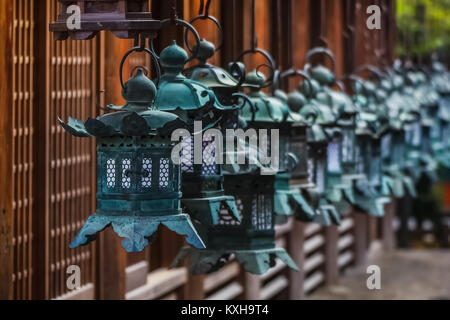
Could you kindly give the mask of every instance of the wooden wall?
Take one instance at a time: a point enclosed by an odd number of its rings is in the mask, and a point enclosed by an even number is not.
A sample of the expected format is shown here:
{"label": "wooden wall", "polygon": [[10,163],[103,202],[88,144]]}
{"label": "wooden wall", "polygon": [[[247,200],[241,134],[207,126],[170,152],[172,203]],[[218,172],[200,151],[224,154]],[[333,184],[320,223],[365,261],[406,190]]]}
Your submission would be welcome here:
{"label": "wooden wall", "polygon": [[[355,214],[348,216],[341,228],[327,228],[291,222],[277,231],[277,244],[286,248],[304,271],[295,273],[280,263],[266,275],[258,277],[247,274],[236,264],[232,263],[219,272],[206,276],[189,276],[185,268],[168,271],[167,267],[183,244],[182,238],[165,229],[160,230],[157,242],[140,254],[126,254],[120,247],[120,240],[111,232],[105,232],[94,245],[72,250],[67,246],[95,207],[95,147],[93,141],[73,138],[63,132],[57,121],[57,117],[64,119],[70,116],[82,119],[99,115],[103,110],[96,108],[96,102],[122,104],[117,68],[121,57],[132,45],[131,41],[117,39],[109,34],[102,34],[94,40],[55,42],[48,29],[49,22],[55,20],[57,9],[56,0],[31,0],[13,0],[12,5],[0,4],[0,49],[2,53],[0,90],[3,101],[0,116],[0,173],[4,182],[0,189],[0,298],[27,299],[126,299],[252,298],[259,299],[283,298],[300,299],[323,283],[336,283],[341,271],[349,265],[361,262],[369,243],[380,235],[375,231],[382,226],[383,236],[392,240],[389,224]],[[395,10],[391,0],[377,0],[384,10],[386,27],[378,33],[365,29],[365,9],[371,0],[257,0],[255,28],[259,47],[271,52],[281,69],[303,68],[306,53],[313,45],[327,45],[336,55],[338,76],[363,63],[384,63],[392,61],[394,19],[389,13]],[[221,21],[224,32],[224,47],[210,62],[223,66],[251,47],[252,4],[250,0],[213,0],[209,13]],[[73,293],[66,288],[66,267],[73,264],[82,268],[82,289]],[[187,20],[199,15],[199,0],[178,0],[178,15]],[[166,28],[155,41],[158,52],[174,38],[181,44],[183,31],[176,28]],[[201,20],[194,23],[201,37],[217,43],[219,35],[213,23]],[[169,16],[169,2],[153,0],[151,6],[155,19]],[[124,77],[137,65],[149,64],[148,58],[138,54],[130,57]],[[248,55],[244,60],[250,69],[264,62],[261,56]],[[299,79],[290,79],[287,88],[294,89]]]}

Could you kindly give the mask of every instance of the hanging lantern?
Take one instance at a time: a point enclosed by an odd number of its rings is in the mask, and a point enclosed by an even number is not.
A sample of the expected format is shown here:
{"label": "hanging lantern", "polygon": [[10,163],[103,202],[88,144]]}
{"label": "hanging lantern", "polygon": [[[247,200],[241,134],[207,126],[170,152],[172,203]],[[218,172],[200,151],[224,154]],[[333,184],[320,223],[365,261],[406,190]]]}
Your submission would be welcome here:
{"label": "hanging lantern", "polygon": [[[356,162],[356,173],[365,177],[356,182],[355,199],[355,206],[358,210],[363,211],[375,216],[384,216],[384,205],[390,201],[390,198],[382,195],[382,149],[381,142],[384,136],[388,134],[387,117],[382,114],[384,109],[382,100],[375,101],[375,97],[380,98],[380,95],[375,94],[376,90],[371,90],[372,83],[368,81],[364,81],[357,76],[353,76],[349,79],[355,81],[355,95],[354,99],[360,108],[360,112],[358,116],[356,132],[356,154],[355,158]],[[389,149],[383,151],[389,153]]]}
{"label": "hanging lantern", "polygon": [[[295,214],[300,215],[305,215],[311,220],[315,215],[315,211],[304,197],[300,188],[291,186],[290,181],[294,171],[296,176],[301,175],[304,179],[307,175],[307,156],[306,133],[307,125],[299,114],[291,112],[287,104],[287,97],[278,89],[275,97],[269,96],[262,92],[261,89],[266,82],[265,76],[255,70],[247,76],[246,82],[254,86],[249,94],[251,103],[242,109],[241,116],[248,124],[249,128],[260,130],[278,130],[279,134],[279,167],[275,179],[274,210],[276,217],[277,224],[283,224],[287,222],[288,217]],[[267,147],[271,145],[270,137],[268,137]]]}
{"label": "hanging lantern", "polygon": [[[317,101],[330,109],[335,118],[335,122],[329,127],[324,130],[330,137],[327,153],[328,161],[327,167],[328,169],[327,176],[329,189],[327,192],[328,199],[334,203],[341,214],[345,214],[350,211],[351,205],[355,204],[354,193],[354,182],[362,177],[355,175],[355,131],[357,110],[350,97],[343,93],[334,91],[331,87],[336,84],[335,71],[335,59],[333,54],[330,50],[323,48],[314,48],[307,53],[305,69],[320,85],[320,88],[316,95]],[[313,67],[309,63],[312,57],[319,54],[322,54],[328,57],[332,61],[333,67],[333,72],[321,64]]]}
{"label": "hanging lantern", "polygon": [[[156,36],[156,32],[161,28],[161,21],[154,20],[148,6],[148,0],[85,0],[81,1],[71,0],[57,0],[60,4],[60,11],[56,22],[50,24],[50,31],[54,32],[56,40],[66,40],[69,36],[75,40],[85,40],[93,38],[101,31],[105,30],[113,32],[118,38],[136,39],[139,35],[143,35],[153,38]],[[79,21],[75,21],[76,15],[79,14]]]}
{"label": "hanging lantern", "polygon": [[[297,90],[289,94],[289,105],[292,110],[299,110],[300,115],[306,119],[313,117],[312,125],[307,130],[308,156],[308,185],[305,187],[307,195],[305,197],[309,202],[313,204],[316,214],[312,219],[305,219],[305,217],[297,217],[298,220],[306,222],[314,222],[326,226],[333,224],[340,224],[340,216],[335,206],[328,196],[330,192],[334,188],[338,188],[338,192],[344,187],[340,185],[332,185],[333,181],[333,177],[328,172],[334,168],[329,167],[328,148],[331,138],[330,134],[334,133],[328,130],[335,125],[336,118],[331,109],[317,99],[317,94],[321,91],[320,84],[314,78],[310,78],[309,81],[303,81],[299,86]],[[339,153],[333,155],[336,157],[333,161],[337,162],[339,168],[341,160]],[[337,142],[340,143],[339,138],[339,133],[337,133]],[[306,105],[304,102],[306,98]]]}
{"label": "hanging lantern", "polygon": [[421,80],[417,73],[410,71],[406,75],[409,84],[405,88],[404,107],[405,111],[410,115],[412,122],[405,124],[406,136],[405,136],[407,152],[407,158],[405,170],[413,177],[416,185],[424,174],[434,182],[437,178],[435,172],[435,162],[424,148],[430,146],[431,142],[429,139],[431,128],[434,124],[432,119],[427,114],[428,105],[425,97],[425,93],[421,91]]}
{"label": "hanging lantern", "polygon": [[[181,169],[183,178],[182,187],[183,196],[182,203],[186,211],[196,220],[209,227],[215,227],[219,222],[219,216],[224,209],[228,210],[230,215],[238,222],[241,218],[237,209],[234,198],[224,194],[222,165],[217,159],[217,155],[222,156],[222,152],[217,147],[220,143],[217,135],[206,129],[215,128],[220,129],[219,124],[222,113],[236,108],[222,106],[211,89],[199,82],[194,81],[185,77],[182,72],[186,63],[195,57],[200,49],[200,41],[194,28],[186,22],[179,21],[196,35],[198,51],[189,60],[186,51],[174,43],[162,51],[160,58],[160,62],[164,71],[154,105],[161,110],[176,114],[194,128],[190,130],[193,135],[183,136],[181,141],[182,145],[181,156]],[[194,123],[201,120],[202,126],[198,128]],[[202,144],[197,151],[196,143]],[[200,151],[200,155],[195,154]]]}
{"label": "hanging lantern", "polygon": [[[320,157],[326,159],[326,152],[316,152],[320,147],[316,148],[316,143],[322,144],[325,149],[327,140],[323,131],[320,126],[314,124],[319,112],[308,100],[312,97],[312,81],[308,75],[302,71],[290,69],[280,74],[278,81],[281,83],[285,78],[295,76],[300,76],[304,78],[309,88],[307,97],[303,94],[296,90],[288,94],[278,89],[274,94],[287,103],[293,124],[292,122],[290,129],[289,146],[289,151],[294,159],[293,164],[289,173],[284,175],[284,185],[285,195],[283,200],[283,193],[280,191],[279,195],[280,199],[279,204],[286,206],[289,204],[287,194],[291,194],[296,200],[298,204],[294,209],[296,219],[305,222],[315,222],[323,224],[327,224],[331,223],[328,212],[320,207],[320,197],[314,181],[315,162],[320,163]],[[320,186],[325,184],[325,174],[326,166],[323,166],[323,175],[320,174],[320,167],[317,174]]]}
{"label": "hanging lantern", "polygon": [[403,108],[404,104],[403,95],[400,93],[403,91],[404,83],[403,78],[397,74],[393,74],[390,79],[392,83],[392,90],[386,101],[387,113],[389,121],[389,133],[384,136],[381,141],[383,170],[384,171],[382,187],[383,193],[385,195],[393,194],[396,198],[403,198],[407,191],[411,197],[416,197],[416,192],[414,182],[410,175],[404,172],[406,165],[406,133],[405,126],[415,120],[414,116]]}
{"label": "hanging lantern", "polygon": [[[200,228],[200,233],[206,237],[207,249],[203,250],[197,250],[189,248],[185,248],[180,252],[173,265],[178,265],[185,257],[190,256],[190,271],[194,274],[209,273],[218,270],[233,257],[244,267],[247,272],[260,275],[265,273],[269,268],[274,267],[277,257],[293,269],[298,270],[298,268],[284,249],[275,247],[275,232],[274,197],[277,185],[277,177],[273,174],[263,174],[259,166],[251,166],[239,171],[225,174],[225,187],[226,193],[235,197],[241,220],[232,219],[227,212],[222,211],[219,220],[219,225],[214,228]],[[247,123],[251,129],[253,124],[258,123],[268,129],[275,126],[271,114],[279,123],[285,118],[279,107],[279,103],[269,103],[258,106],[254,105],[258,90],[254,89],[249,95],[252,105],[245,104],[240,114],[245,120],[250,119]],[[246,77],[246,80],[251,87],[262,86],[265,82],[264,76],[255,71]]]}
{"label": "hanging lantern", "polygon": [[450,154],[449,150],[450,142],[450,73],[447,72],[443,64],[437,61],[433,61],[432,66],[432,73],[431,84],[439,95],[439,106],[438,117],[440,121],[440,133],[432,136],[433,144],[434,154],[444,170],[441,170],[441,177],[448,176],[448,169],[450,169]]}
{"label": "hanging lantern", "polygon": [[126,58],[134,51],[144,51],[154,56],[150,50],[137,47],[132,49],[124,56],[120,68],[120,78],[123,89],[122,94],[127,103],[123,107],[108,106],[109,109],[121,111],[106,114],[95,119],[89,119],[84,122],[70,118],[68,124],[61,122],[62,126],[71,134],[78,137],[97,137],[98,176],[97,211],[88,220],[71,244],[71,249],[86,244],[95,239],[97,233],[111,226],[118,235],[123,238],[122,245],[127,252],[138,252],[143,250],[160,224],[162,224],[181,235],[186,235],[188,243],[198,248],[204,248],[204,244],[194,228],[188,215],[180,212],[180,188],[181,178],[179,166],[172,162],[171,155],[173,144],[170,139],[170,135],[173,130],[186,125],[178,116],[165,112],[159,111],[153,103],[157,91],[155,85],[146,77],[141,69],[124,85],[122,79],[122,69]]}

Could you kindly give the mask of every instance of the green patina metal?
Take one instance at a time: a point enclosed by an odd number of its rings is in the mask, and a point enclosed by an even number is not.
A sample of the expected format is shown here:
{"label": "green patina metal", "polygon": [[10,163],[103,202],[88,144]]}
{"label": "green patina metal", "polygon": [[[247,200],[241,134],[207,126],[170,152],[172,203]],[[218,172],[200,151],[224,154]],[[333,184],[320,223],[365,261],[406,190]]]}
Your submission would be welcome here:
{"label": "green patina metal", "polygon": [[[355,184],[359,180],[363,177],[355,174],[356,169],[355,156],[355,140],[356,118],[358,111],[351,98],[344,93],[335,91],[331,88],[336,84],[336,79],[333,71],[322,65],[312,66],[308,64],[305,69],[310,75],[319,85],[315,93],[314,99],[321,110],[324,129],[329,139],[327,150],[327,199],[336,206],[340,214],[347,214],[355,203]],[[314,48],[307,54],[307,58],[311,58],[315,54],[325,54],[329,56],[334,63],[334,56],[330,51],[324,48]]]}
{"label": "green patina metal", "polygon": [[97,212],[91,216],[71,244],[71,248],[85,245],[94,240],[97,233],[111,225],[119,236],[125,238],[121,244],[127,252],[140,252],[147,246],[158,226],[162,224],[181,235],[186,235],[187,242],[197,248],[204,248],[204,244],[194,228],[188,215],[182,213],[180,206],[180,186],[181,180],[180,167],[172,162],[171,155],[173,144],[170,139],[170,135],[173,130],[186,125],[178,116],[157,110],[153,103],[157,91],[155,85],[139,69],[136,75],[125,84],[122,93],[127,103],[123,107],[108,106],[109,109],[121,111],[106,114],[95,119],[89,119],[85,122],[69,118],[67,125],[60,120],[62,126],[71,134],[78,137],[96,137],[98,165],[97,192]]}
{"label": "green patina metal", "polygon": [[[275,238],[276,210],[290,213],[289,199],[295,196],[285,193],[285,198],[281,200],[277,195],[277,188],[289,190],[289,180],[274,174],[264,175],[258,166],[240,166],[237,170],[225,173],[225,186],[226,194],[235,197],[240,220],[229,215],[229,210],[221,210],[217,225],[207,229],[207,224],[199,216],[195,219],[199,221],[198,228],[199,232],[206,240],[207,250],[193,250],[186,248],[181,251],[172,266],[177,266],[184,257],[190,256],[190,271],[195,274],[214,272],[227,263],[232,255],[242,264],[246,271],[256,274],[262,274],[275,265],[276,258],[280,259],[292,268],[297,269],[295,264],[284,249],[275,248]],[[251,129],[278,129],[283,122],[289,117],[288,110],[283,110],[282,102],[276,99],[259,94],[259,88],[266,80],[254,72],[245,77],[248,86],[253,88],[246,103],[239,114]],[[269,147],[271,142],[268,134],[268,141]],[[193,70],[191,74],[195,75],[197,71]],[[287,169],[281,169],[283,173]],[[244,152],[249,153],[250,149]]]}
{"label": "green patina metal", "polygon": [[382,195],[382,152],[389,152],[389,148],[382,151],[381,141],[388,132],[388,120],[385,114],[386,109],[383,103],[387,95],[379,91],[371,81],[364,81],[360,78],[355,76],[351,79],[356,80],[355,85],[355,95],[353,99],[360,109],[360,112],[357,119],[356,136],[356,174],[360,174],[365,177],[356,182],[355,199],[355,207],[372,215],[377,216],[384,216],[384,205],[390,201],[390,198]]}
{"label": "green patina metal", "polygon": [[443,64],[435,60],[432,65],[431,84],[439,95],[439,106],[438,117],[440,125],[440,132],[432,131],[435,133],[432,138],[433,144],[433,150],[436,158],[440,166],[440,178],[446,180],[450,180],[450,73],[445,68]]}
{"label": "green patina metal", "polygon": [[[340,216],[335,206],[328,197],[329,191],[333,189],[332,182],[332,178],[328,173],[328,148],[331,132],[326,132],[336,123],[336,118],[331,109],[317,99],[317,95],[320,91],[320,84],[314,79],[307,76],[307,80],[303,82],[299,85],[298,90],[289,93],[287,102],[292,113],[297,113],[308,125],[306,132],[307,154],[307,181],[294,181],[294,183],[298,183],[304,199],[308,202],[315,213],[313,217],[309,212],[302,212],[296,215],[296,219],[306,222],[312,222],[327,226],[334,224],[340,224]],[[338,153],[338,159],[340,162],[340,156]]]}
{"label": "green patina metal", "polygon": [[[181,154],[182,188],[183,195],[182,202],[184,209],[195,219],[210,227],[216,226],[219,221],[220,212],[224,209],[228,210],[235,219],[240,219],[235,203],[235,199],[231,196],[225,195],[223,185],[223,172],[222,165],[217,162],[216,154],[217,150],[216,135],[191,130],[194,137],[185,137],[181,142],[183,148]],[[154,105],[161,109],[178,115],[191,124],[195,121],[202,121],[202,125],[208,128],[220,128],[220,122],[224,112],[232,112],[237,108],[233,106],[222,107],[213,90],[202,83],[188,78],[181,73],[188,58],[187,53],[175,43],[162,51],[160,59],[164,71]],[[201,135],[202,149],[202,164],[196,164],[194,150],[195,135]]]}
{"label": "green patina metal", "polygon": [[261,175],[258,171],[231,175],[225,175],[225,188],[228,194],[233,195],[236,199],[237,206],[242,220],[236,220],[229,216],[227,211],[223,211],[218,225],[212,229],[205,228],[203,223],[198,225],[199,232],[205,240],[207,245],[207,250],[198,250],[186,248],[181,251],[174,262],[173,267],[177,266],[185,257],[190,256],[190,271],[194,274],[209,273],[217,270],[227,263],[232,255],[242,264],[246,271],[255,274],[262,274],[275,265],[276,258],[280,259],[293,269],[298,270],[298,268],[284,249],[275,247],[275,231],[274,198],[276,177],[272,175]]}
{"label": "green patina metal", "polygon": [[[264,75],[255,70],[246,77],[246,82],[251,88],[249,95],[251,103],[245,106],[239,115],[247,122],[249,128],[259,130],[263,129],[272,130],[279,130],[279,163],[278,174],[276,175],[274,199],[275,203],[274,211],[276,215],[277,223],[281,224],[286,222],[289,216],[296,214],[310,217],[314,215],[314,211],[310,204],[304,197],[302,192],[299,187],[290,185],[290,181],[293,176],[307,178],[307,156],[306,133],[308,125],[299,114],[290,110],[287,102],[288,98],[282,91],[278,90],[274,96],[269,96],[260,90],[266,81],[266,79]],[[270,146],[270,140],[268,140],[268,146]]]}
{"label": "green patina metal", "polygon": [[407,161],[406,136],[406,132],[410,129],[410,125],[416,120],[416,116],[411,111],[404,98],[404,79],[399,75],[395,73],[390,76],[389,80],[391,81],[392,87],[385,104],[387,109],[387,114],[389,122],[389,132],[382,139],[382,157],[383,169],[382,188],[384,196],[393,195],[398,198],[404,197],[406,193],[413,197],[417,194],[412,176],[408,167],[411,163]]}

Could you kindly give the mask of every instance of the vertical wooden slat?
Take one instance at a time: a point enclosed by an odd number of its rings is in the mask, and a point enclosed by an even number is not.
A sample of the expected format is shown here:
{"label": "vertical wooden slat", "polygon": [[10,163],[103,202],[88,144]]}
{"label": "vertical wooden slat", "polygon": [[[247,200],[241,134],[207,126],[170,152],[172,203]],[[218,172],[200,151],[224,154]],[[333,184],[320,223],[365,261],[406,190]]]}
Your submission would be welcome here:
{"label": "vertical wooden slat", "polygon": [[242,268],[241,275],[241,284],[242,282],[244,288],[243,299],[248,300],[260,300],[261,282],[260,277],[256,275],[248,273]]}
{"label": "vertical wooden slat", "polygon": [[305,237],[304,233],[305,225],[302,223],[294,221],[292,229],[289,235],[289,249],[288,251],[294,261],[300,269],[300,272],[289,268],[289,277],[290,281],[289,292],[289,299],[294,300],[299,300],[304,298],[304,275],[303,267],[305,258],[304,247],[304,243]]}
{"label": "vertical wooden slat", "polygon": [[339,255],[337,244],[338,244],[339,234],[338,228],[335,226],[332,226],[325,228],[324,232],[325,236],[325,257],[326,255],[325,262],[325,280],[327,285],[333,285],[338,282],[339,272],[338,263],[337,265],[338,259],[338,253]]}
{"label": "vertical wooden slat", "polygon": [[354,253],[355,265],[359,265],[363,264],[366,260],[367,240],[367,224],[368,218],[366,213],[353,212],[354,228],[354,249],[355,255]]}
{"label": "vertical wooden slat", "polygon": [[393,224],[395,216],[397,203],[395,198],[391,198],[391,202],[385,206],[385,215],[382,220],[382,236],[383,248],[388,251],[393,250],[395,246],[395,233]]}
{"label": "vertical wooden slat", "polygon": [[[50,37],[48,29],[45,24],[41,23],[37,26],[36,42],[38,45],[38,68],[37,72],[41,77],[37,84],[37,104],[44,107],[35,115],[36,123],[36,147],[34,153],[36,166],[35,175],[35,181],[39,181],[39,188],[35,188],[35,200],[33,208],[34,213],[33,218],[33,229],[35,234],[39,236],[34,253],[34,257],[35,265],[39,265],[34,274],[33,283],[33,297],[41,299],[49,298],[49,235],[46,229],[49,224],[50,199],[50,177],[48,164],[50,160],[50,142],[49,117],[50,89],[51,81],[50,58],[51,54],[47,49],[50,44]],[[42,21],[48,21],[53,4],[53,1],[47,0],[42,2],[37,8],[37,14]]]}
{"label": "vertical wooden slat", "polygon": [[0,124],[0,152],[3,158],[0,164],[0,174],[4,182],[5,187],[0,194],[0,299],[8,299],[13,297],[12,275],[13,271],[13,196],[11,186],[13,182],[13,162],[12,158],[13,144],[13,134],[11,126],[13,120],[11,107],[13,102],[10,78],[12,71],[13,60],[12,56],[13,6],[7,1],[0,2],[0,50],[1,54],[0,63],[0,69],[4,73],[0,83],[0,92],[2,99],[0,106],[1,111]]}

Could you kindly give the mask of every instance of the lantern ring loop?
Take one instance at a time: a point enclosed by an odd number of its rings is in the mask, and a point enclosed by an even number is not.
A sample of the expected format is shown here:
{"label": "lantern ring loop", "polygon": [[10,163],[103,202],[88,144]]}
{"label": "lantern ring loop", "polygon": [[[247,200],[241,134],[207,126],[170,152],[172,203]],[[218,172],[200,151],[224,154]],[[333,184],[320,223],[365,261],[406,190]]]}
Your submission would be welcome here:
{"label": "lantern ring loop", "polygon": [[355,83],[359,83],[360,84],[362,89],[365,96],[369,96],[366,86],[364,85],[364,81],[362,78],[355,74],[351,74],[353,75],[347,76],[342,77],[342,80],[349,80]]}
{"label": "lantern ring loop", "polygon": [[310,65],[310,61],[312,57],[318,54],[323,54],[329,57],[329,58],[332,63],[332,70],[333,74],[336,74],[336,60],[334,55],[331,50],[328,49],[323,47],[316,47],[307,52],[307,54],[305,58],[305,67]]}
{"label": "lantern ring loop", "polygon": [[[202,14],[194,18],[189,22],[191,25],[198,20],[209,20],[213,22],[217,27],[219,34],[219,41],[217,46],[215,49],[216,52],[222,49],[223,45],[223,29],[218,19],[213,16],[205,15],[206,14]],[[186,29],[185,31],[184,38],[187,49],[188,49],[192,54],[194,49],[189,45],[188,37],[190,29]]]}
{"label": "lantern ring loop", "polygon": [[235,93],[231,95],[233,96],[231,97],[235,97],[243,99],[243,101],[242,105],[238,106],[239,111],[240,110],[244,108],[247,102],[249,104],[250,108],[252,111],[252,113],[256,113],[257,112],[256,108],[257,108],[254,104],[250,99],[250,97],[243,93]]}
{"label": "lantern ring loop", "polygon": [[259,48],[254,48],[256,49],[250,49],[245,51],[240,54],[236,60],[237,61],[243,61],[243,57],[248,54],[260,54],[266,59],[269,64],[263,64],[257,67],[257,71],[260,67],[265,66],[269,67],[272,71],[272,73],[270,77],[266,80],[266,84],[261,87],[261,88],[265,88],[273,84],[275,76],[276,70],[276,64],[273,58],[268,52],[264,50]]}
{"label": "lantern ring loop", "polygon": [[310,98],[313,96],[313,87],[310,76],[305,72],[300,70],[294,69],[291,68],[283,72],[279,75],[279,77],[278,81],[280,81],[287,77],[300,76],[307,82],[308,86],[308,92],[307,97]]}
{"label": "lantern ring loop", "polygon": [[[192,53],[191,57],[185,62],[187,63],[195,59],[198,55],[200,48],[200,43],[201,41],[199,35],[197,31],[191,24],[184,20],[177,18],[175,20],[175,25],[180,25],[184,27],[192,32],[195,38],[196,42],[196,46],[194,46],[194,51],[188,50]],[[161,28],[165,27],[168,23],[169,24],[174,22],[169,17],[168,19],[162,20],[161,23]]]}
{"label": "lantern ring loop", "polygon": [[[149,54],[154,62],[157,74],[157,79],[155,85],[158,86],[161,76],[161,70],[158,57],[156,55],[153,51],[147,48],[139,46],[138,46],[129,50],[124,56],[120,64],[119,72],[120,82],[123,90],[124,89],[123,72],[123,67],[125,62],[129,55],[130,55],[135,52],[145,52]],[[134,67],[133,71],[136,69]]]}

